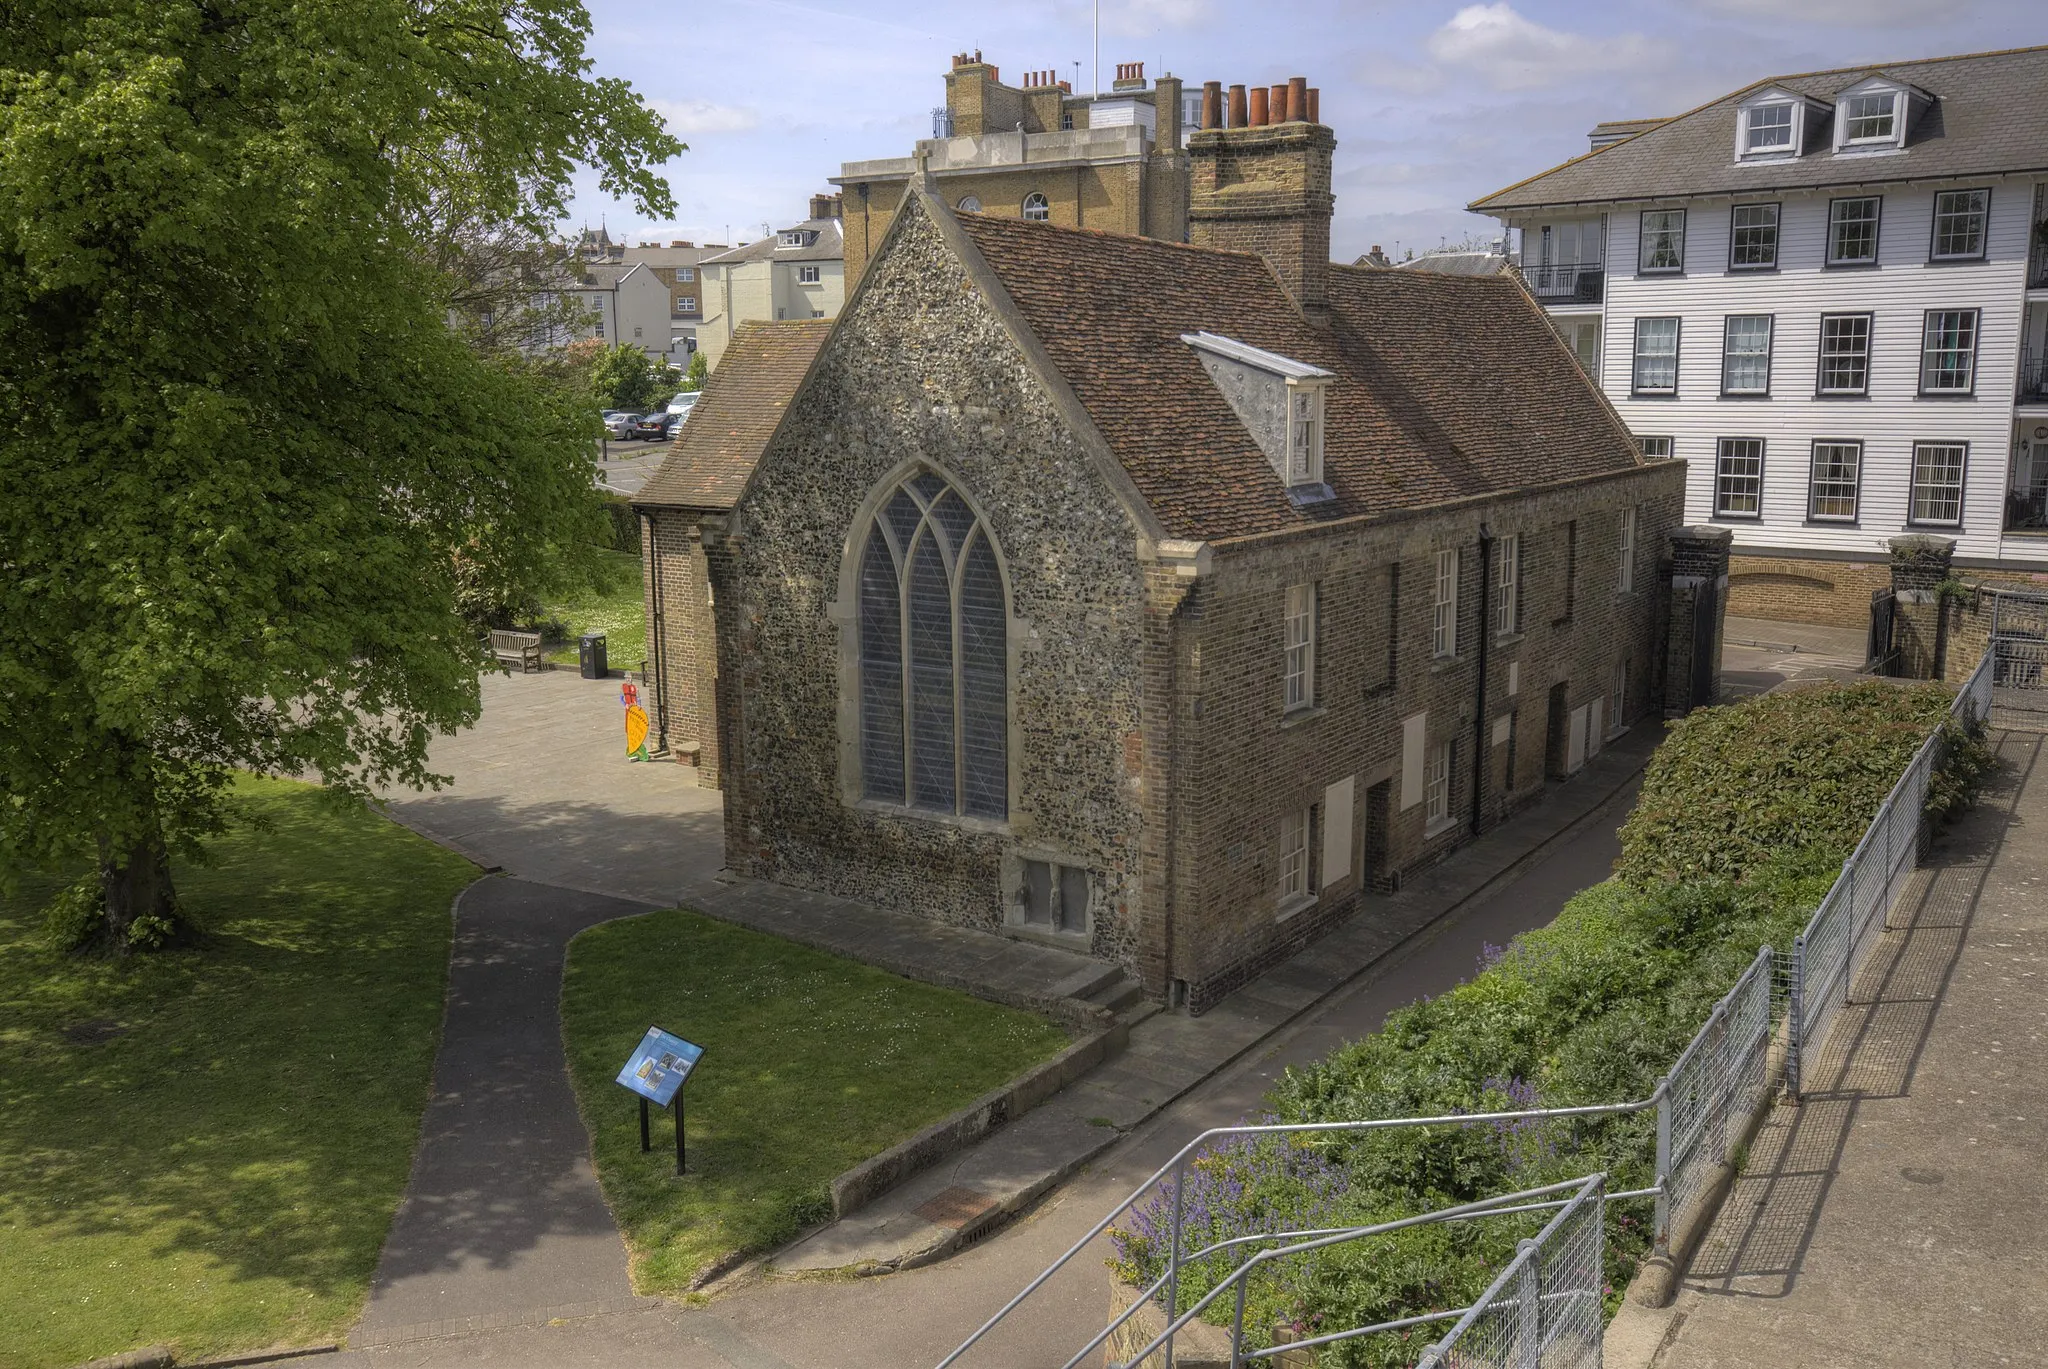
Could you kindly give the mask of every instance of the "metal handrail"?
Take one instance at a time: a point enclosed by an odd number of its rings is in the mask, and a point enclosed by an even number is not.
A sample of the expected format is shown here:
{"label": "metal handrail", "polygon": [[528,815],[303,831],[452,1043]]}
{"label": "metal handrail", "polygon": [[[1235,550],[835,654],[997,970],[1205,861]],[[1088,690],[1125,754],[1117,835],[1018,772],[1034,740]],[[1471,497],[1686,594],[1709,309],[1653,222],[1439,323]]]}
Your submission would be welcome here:
{"label": "metal handrail", "polygon": [[[1464,1113],[1415,1118],[1395,1118],[1340,1122],[1254,1125],[1211,1128],[1197,1135],[940,1362],[934,1369],[947,1369],[1002,1320],[1170,1174],[1175,1177],[1176,1208],[1183,1189],[1179,1176],[1189,1156],[1214,1138],[1231,1136],[1358,1132],[1427,1125],[1463,1125],[1544,1118],[1605,1116],[1639,1112],[1657,1106],[1665,1093],[1662,1082],[1649,1099],[1623,1103],[1485,1113]],[[1179,1221],[1174,1222],[1175,1237],[1169,1258],[1168,1305],[1173,1305],[1181,1256],[1178,1250]]]}
{"label": "metal handrail", "polygon": [[[1388,1222],[1370,1225],[1260,1253],[1239,1266],[1228,1280],[1220,1282],[1127,1360],[1126,1365],[1138,1364],[1169,1341],[1227,1288],[1236,1288],[1236,1306],[1232,1340],[1232,1369],[1239,1364],[1245,1293],[1251,1274],[1260,1266],[1286,1256],[1331,1247],[1345,1242],[1465,1216],[1504,1215],[1495,1210],[1500,1204],[1578,1188],[1578,1197],[1604,1180],[1604,1173],[1581,1179],[1573,1179]],[[1521,1262],[1519,1257],[1509,1267],[1514,1268]]]}

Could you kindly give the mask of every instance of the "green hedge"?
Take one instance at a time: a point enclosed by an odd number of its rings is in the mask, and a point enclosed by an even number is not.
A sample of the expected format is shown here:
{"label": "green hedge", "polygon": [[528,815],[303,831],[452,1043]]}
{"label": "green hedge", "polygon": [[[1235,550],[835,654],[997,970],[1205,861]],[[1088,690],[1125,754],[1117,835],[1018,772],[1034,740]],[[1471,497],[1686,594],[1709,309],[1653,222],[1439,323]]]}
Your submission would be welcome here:
{"label": "green hedge", "polygon": [[[1939,686],[1900,687],[1875,682],[1767,695],[1736,706],[1700,710],[1675,727],[1650,764],[1637,805],[1622,830],[1623,852],[1616,874],[1638,888],[1656,883],[1714,877],[1738,879],[1788,848],[1851,852],[1900,774],[1933,728],[1949,725],[1963,753],[1950,768],[1965,783],[1983,764],[1948,720],[1952,694]],[[1939,790],[1936,816],[1963,799],[1963,788],[1946,784]]]}
{"label": "green hedge", "polygon": [[[1770,697],[1697,713],[1674,727],[1646,782],[1639,814],[1624,830],[1624,868],[1652,873],[1603,883],[1573,897],[1556,921],[1485,953],[1472,980],[1391,1014],[1384,1028],[1280,1079],[1266,1099],[1271,1120],[1299,1122],[1514,1110],[1643,1099],[1762,945],[1790,946],[1921,738],[1947,718],[1945,691],[1861,685]],[[1654,1112],[1573,1124],[1468,1125],[1237,1144],[1203,1159],[1188,1181],[1186,1249],[1266,1228],[1368,1224],[1606,1169],[1614,1189],[1646,1187],[1654,1180]],[[1427,1226],[1284,1262],[1252,1286],[1247,1323],[1254,1344],[1270,1346],[1275,1325],[1305,1334],[1436,1311],[1470,1302],[1544,1216]],[[1650,1203],[1611,1204],[1606,1229],[1610,1308],[1648,1248]],[[1146,1284],[1162,1270],[1165,1198],[1134,1214],[1117,1238],[1119,1275]],[[1445,1328],[1442,1324],[1325,1349],[1322,1364],[1404,1366]],[[1959,737],[1937,805],[1953,805],[1983,766],[1983,748]],[[1708,872],[1687,856],[1682,880],[1655,876],[1654,853],[1729,850]],[[1183,1276],[1196,1297],[1228,1270],[1220,1259]],[[1815,813],[1812,789],[1841,813]]]}

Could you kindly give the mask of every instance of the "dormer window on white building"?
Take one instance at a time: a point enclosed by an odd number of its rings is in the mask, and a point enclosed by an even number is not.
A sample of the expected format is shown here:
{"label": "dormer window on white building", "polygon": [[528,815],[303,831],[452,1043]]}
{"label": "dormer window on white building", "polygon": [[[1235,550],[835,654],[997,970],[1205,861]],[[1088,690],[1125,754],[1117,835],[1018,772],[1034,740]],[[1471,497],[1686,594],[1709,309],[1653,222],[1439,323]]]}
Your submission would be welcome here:
{"label": "dormer window on white building", "polygon": [[1843,105],[1843,143],[1847,145],[1895,140],[1897,92],[1880,92],[1851,97]]}
{"label": "dormer window on white building", "polygon": [[1324,477],[1327,391],[1337,377],[1333,372],[1207,331],[1182,335],[1181,340],[1192,348],[1216,387],[1284,485],[1291,501],[1299,506],[1335,497]]}
{"label": "dormer window on white building", "polygon": [[1778,151],[1790,151],[1793,147],[1794,109],[1790,103],[1773,103],[1754,107],[1745,112],[1745,128],[1744,149],[1746,153],[1764,153]]}
{"label": "dormer window on white building", "polygon": [[1883,76],[1872,76],[1841,91],[1836,98],[1834,146],[1837,152],[1880,152],[1903,148],[1908,130],[1920,112],[1932,103],[1932,97],[1916,88]]}
{"label": "dormer window on white building", "polygon": [[1808,149],[1810,131],[1824,126],[1827,106],[1781,87],[1767,87],[1754,92],[1737,107],[1735,154],[1738,161],[1798,158]]}

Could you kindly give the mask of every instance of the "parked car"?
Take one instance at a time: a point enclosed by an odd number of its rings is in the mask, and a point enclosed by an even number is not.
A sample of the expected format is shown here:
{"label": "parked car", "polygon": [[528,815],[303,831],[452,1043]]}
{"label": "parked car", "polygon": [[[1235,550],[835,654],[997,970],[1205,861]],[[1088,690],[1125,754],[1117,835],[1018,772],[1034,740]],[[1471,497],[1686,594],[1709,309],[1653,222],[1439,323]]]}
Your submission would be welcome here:
{"label": "parked car", "polygon": [[677,415],[667,412],[657,412],[642,416],[634,426],[633,436],[642,440],[666,440],[680,421]]}
{"label": "parked car", "polygon": [[701,392],[687,391],[676,394],[668,404],[667,409],[670,414],[678,416],[679,420],[686,418],[699,399]]}
{"label": "parked car", "polygon": [[625,411],[609,411],[602,416],[608,435],[615,439],[625,439],[631,436],[634,425],[638,422],[640,415]]}

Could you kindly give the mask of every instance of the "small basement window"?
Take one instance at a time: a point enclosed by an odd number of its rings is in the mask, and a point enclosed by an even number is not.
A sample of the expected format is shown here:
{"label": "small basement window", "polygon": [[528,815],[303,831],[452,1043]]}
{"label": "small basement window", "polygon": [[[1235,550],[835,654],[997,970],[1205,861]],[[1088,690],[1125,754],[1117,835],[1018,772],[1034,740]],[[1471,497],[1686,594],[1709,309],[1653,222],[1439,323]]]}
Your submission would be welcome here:
{"label": "small basement window", "polygon": [[1027,859],[1022,862],[1022,886],[1019,892],[1019,921],[1027,927],[1072,934],[1085,933],[1088,929],[1091,881],[1087,870],[1050,861]]}

